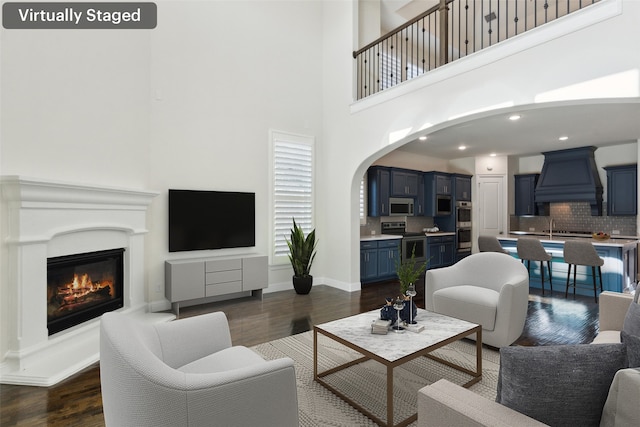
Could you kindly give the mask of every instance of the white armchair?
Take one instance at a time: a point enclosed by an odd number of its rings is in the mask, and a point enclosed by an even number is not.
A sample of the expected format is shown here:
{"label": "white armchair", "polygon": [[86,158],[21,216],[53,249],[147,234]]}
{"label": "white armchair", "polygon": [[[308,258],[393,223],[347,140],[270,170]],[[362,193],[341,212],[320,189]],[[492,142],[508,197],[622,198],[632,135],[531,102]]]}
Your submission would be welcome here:
{"label": "white armchair", "polygon": [[266,361],[247,347],[232,346],[226,315],[220,312],[153,325],[138,322],[123,314],[112,312],[102,316],[100,342],[100,369],[104,417],[107,426],[256,426],[298,426],[298,412],[296,383],[293,362],[290,358]]}
{"label": "white armchair", "polygon": [[495,252],[482,252],[468,256],[451,266],[427,271],[425,279],[425,297],[427,310],[458,318],[482,325],[482,342],[495,347],[508,346],[519,338],[524,328],[528,308],[529,280],[527,269],[516,259],[509,255]]}

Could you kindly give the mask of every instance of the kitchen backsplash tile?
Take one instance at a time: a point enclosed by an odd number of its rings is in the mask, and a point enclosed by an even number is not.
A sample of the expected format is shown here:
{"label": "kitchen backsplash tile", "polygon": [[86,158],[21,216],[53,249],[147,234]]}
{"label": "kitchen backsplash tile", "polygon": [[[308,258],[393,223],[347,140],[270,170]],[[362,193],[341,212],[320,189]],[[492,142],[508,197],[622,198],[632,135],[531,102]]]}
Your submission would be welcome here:
{"label": "kitchen backsplash tile", "polygon": [[[549,231],[549,219],[553,217],[554,223],[554,230],[576,231],[597,232],[602,231],[610,234],[614,230],[618,230],[620,235],[629,236],[637,236],[637,230],[636,216],[591,216],[591,211],[589,203],[577,202],[570,202],[566,203],[550,203],[550,216],[524,217],[511,216],[510,230],[528,231],[532,228],[536,231]],[[606,212],[606,201],[602,209]]]}

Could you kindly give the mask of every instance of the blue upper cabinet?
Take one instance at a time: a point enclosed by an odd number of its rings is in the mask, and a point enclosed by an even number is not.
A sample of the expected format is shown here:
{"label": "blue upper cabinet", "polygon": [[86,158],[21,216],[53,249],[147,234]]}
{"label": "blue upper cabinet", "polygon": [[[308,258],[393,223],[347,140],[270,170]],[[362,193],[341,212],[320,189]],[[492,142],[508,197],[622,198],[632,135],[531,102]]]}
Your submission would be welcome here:
{"label": "blue upper cabinet", "polygon": [[451,175],[447,173],[441,172],[428,172],[424,173],[425,181],[425,187],[428,195],[452,195],[452,182]]}
{"label": "blue upper cabinet", "polygon": [[632,216],[637,214],[637,164],[624,165],[604,167],[607,174],[607,214],[611,216],[621,215],[630,215]]}
{"label": "blue upper cabinet", "polygon": [[369,168],[367,177],[368,193],[368,215],[374,217],[390,215],[389,214],[390,182],[391,182],[390,169],[391,168],[374,166]]}
{"label": "blue upper cabinet", "polygon": [[436,186],[436,194],[441,195],[451,195],[452,186],[451,183],[451,176],[444,174],[435,174]]}
{"label": "blue upper cabinet", "polygon": [[467,175],[461,175],[457,174],[454,176],[455,192],[455,201],[471,201],[471,176]]}
{"label": "blue upper cabinet", "polygon": [[[440,172],[424,172],[425,196],[425,216],[438,217],[451,217],[453,212],[453,201],[451,196],[452,192],[452,178],[451,174]],[[438,225],[443,229],[440,222]]]}
{"label": "blue upper cabinet", "polygon": [[417,197],[419,190],[419,182],[422,178],[421,173],[415,171],[399,169],[391,169],[391,195],[395,197]]}
{"label": "blue upper cabinet", "polygon": [[520,174],[515,176],[515,216],[529,216],[538,215],[538,210],[534,199],[535,189],[540,174]]}

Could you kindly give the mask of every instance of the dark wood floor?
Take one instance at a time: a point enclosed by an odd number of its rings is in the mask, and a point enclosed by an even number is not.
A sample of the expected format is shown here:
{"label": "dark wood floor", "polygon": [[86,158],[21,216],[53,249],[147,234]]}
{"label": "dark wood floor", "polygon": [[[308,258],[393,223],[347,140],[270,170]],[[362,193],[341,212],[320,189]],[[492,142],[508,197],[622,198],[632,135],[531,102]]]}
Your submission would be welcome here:
{"label": "dark wood floor", "polygon": [[[261,343],[310,330],[313,324],[317,324],[381,307],[385,297],[397,295],[398,286],[395,282],[364,286],[363,291],[350,293],[325,286],[315,286],[309,295],[297,295],[293,290],[266,294],[262,301],[250,298],[190,307],[181,309],[181,317],[189,317],[212,311],[224,311],[229,320],[233,343],[237,345],[253,346]],[[0,385],[0,426],[104,426],[101,403],[99,368],[97,364],[50,388],[22,386]],[[543,297],[533,289],[530,297],[528,317],[524,333],[515,344],[528,346],[539,345],[589,343],[598,331],[597,306],[591,297],[564,298],[564,293]],[[424,307],[424,300],[418,295],[416,299],[417,306]]]}

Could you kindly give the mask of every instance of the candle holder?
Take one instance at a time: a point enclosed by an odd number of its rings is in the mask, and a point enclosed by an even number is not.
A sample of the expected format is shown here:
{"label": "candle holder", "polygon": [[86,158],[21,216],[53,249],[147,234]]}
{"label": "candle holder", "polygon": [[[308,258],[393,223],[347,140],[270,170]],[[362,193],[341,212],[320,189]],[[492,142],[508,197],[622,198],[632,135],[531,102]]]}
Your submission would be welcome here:
{"label": "candle holder", "polygon": [[393,330],[398,333],[404,332],[404,327],[401,326],[401,318],[400,313],[403,308],[404,308],[405,304],[405,303],[401,297],[398,297],[394,302],[393,308],[397,311],[397,320],[396,325],[392,327]]}
{"label": "candle holder", "polygon": [[414,284],[410,283],[407,289],[406,294],[406,295],[410,297],[409,308],[410,315],[409,324],[412,325],[417,323],[413,318],[414,306],[412,301],[413,297],[417,295],[416,289]]}

